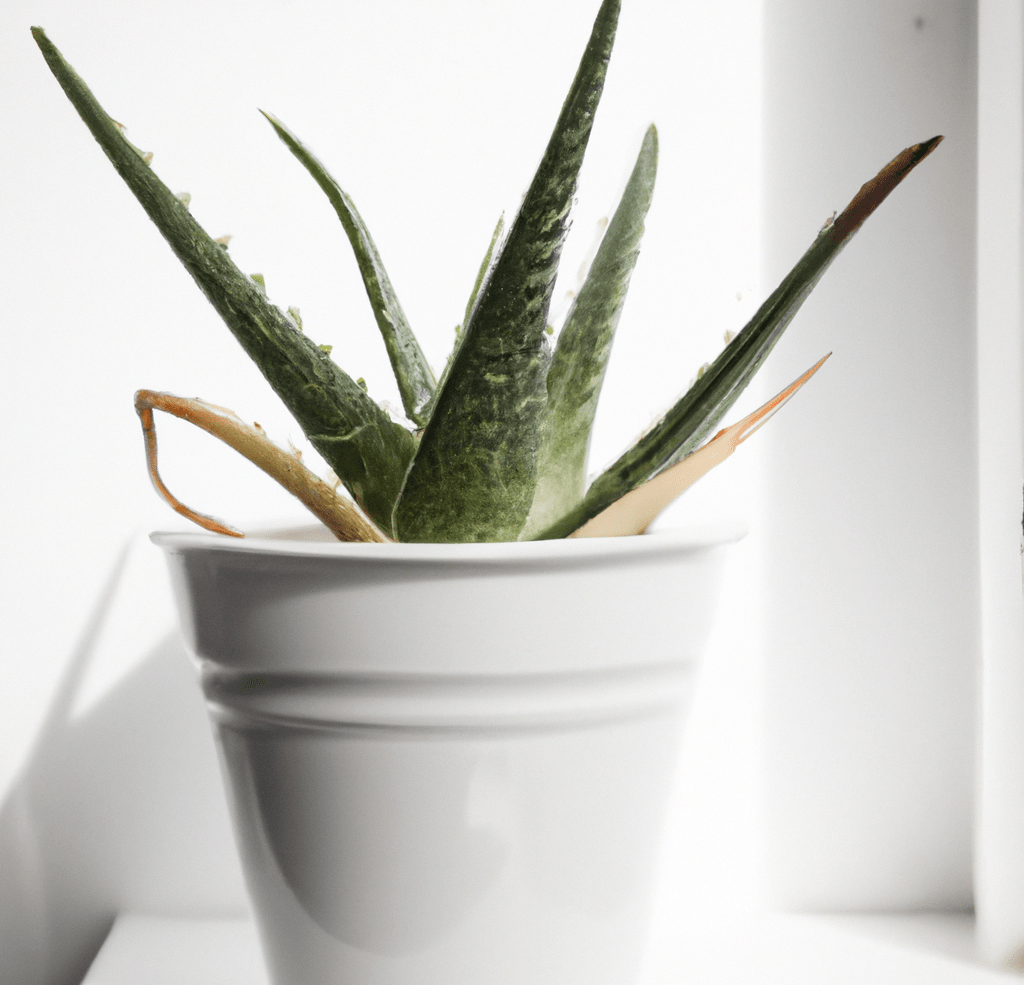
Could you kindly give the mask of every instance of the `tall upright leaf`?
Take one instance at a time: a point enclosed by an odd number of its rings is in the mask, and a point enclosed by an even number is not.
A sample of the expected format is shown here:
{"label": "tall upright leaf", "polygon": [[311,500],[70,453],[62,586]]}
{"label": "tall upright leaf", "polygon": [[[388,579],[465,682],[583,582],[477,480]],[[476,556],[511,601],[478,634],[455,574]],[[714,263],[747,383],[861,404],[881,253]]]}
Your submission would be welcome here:
{"label": "tall upright leaf", "polygon": [[582,502],[535,536],[535,540],[564,537],[662,469],[678,461],[698,447],[740,395],[832,261],[869,216],[914,167],[930,153],[943,137],[937,137],[904,150],[863,187],[836,220],[825,225],[804,255],[748,323],[685,394],[656,425],[593,482]]}
{"label": "tall upright leaf", "polygon": [[558,339],[547,380],[548,406],[538,459],[537,490],[523,538],[542,529],[583,500],[588,452],[593,422],[615,334],[637,258],[655,182],[658,146],[656,129],[652,124],[645,135],[634,169],[589,270],[587,278],[574,301]]}
{"label": "tall upright leaf", "polygon": [[274,128],[280,138],[307,170],[327,196],[339,218],[353,250],[376,321],[383,338],[407,417],[420,427],[426,423],[425,406],[433,394],[435,379],[419,344],[408,323],[372,238],[352,200],[315,156],[273,115],[261,111]]}
{"label": "tall upright leaf", "polygon": [[449,355],[433,395],[424,408],[423,414],[428,418],[432,415],[435,402],[450,372],[463,330],[470,320],[481,288],[485,279],[491,268],[496,248],[500,249],[499,242],[504,225],[504,213],[499,218],[494,230],[487,250],[480,266],[469,297],[461,324],[456,327],[456,343]]}
{"label": "tall upright leaf", "polygon": [[544,155],[500,255],[480,293],[408,475],[394,517],[400,539],[414,541],[491,541],[516,539],[526,519],[534,494],[541,419],[547,403],[545,380],[550,357],[546,344],[546,320],[576,182],[603,86],[619,11],[619,0],[603,0],[590,39]]}
{"label": "tall upright leaf", "polygon": [[299,423],[306,435],[360,504],[381,527],[390,532],[392,510],[416,442],[407,430],[395,423],[317,345],[295,328],[286,315],[268,301],[256,284],[236,267],[224,248],[212,239],[192,217],[187,208],[153,172],[41,29],[35,26],[31,31],[54,76],[118,172],[218,313]]}

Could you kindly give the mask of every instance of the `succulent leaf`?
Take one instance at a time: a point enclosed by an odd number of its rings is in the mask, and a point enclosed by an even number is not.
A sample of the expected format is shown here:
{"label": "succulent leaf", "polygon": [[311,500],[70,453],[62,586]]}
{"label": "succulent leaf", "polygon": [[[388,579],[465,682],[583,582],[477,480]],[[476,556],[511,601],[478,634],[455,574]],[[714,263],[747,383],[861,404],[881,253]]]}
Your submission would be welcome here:
{"label": "succulent leaf", "polygon": [[547,148],[500,255],[482,287],[410,469],[395,514],[395,527],[402,541],[493,541],[517,539],[534,497],[541,424],[547,403],[545,381],[550,358],[546,343],[547,314],[578,175],[602,90],[619,12],[620,0],[604,0],[576,75]]}
{"label": "succulent leaf", "polygon": [[447,360],[436,389],[424,409],[423,413],[429,420],[437,397],[444,385],[450,371],[462,332],[470,319],[482,284],[491,268],[495,251],[504,227],[504,215],[501,215],[495,227],[488,248],[481,264],[466,307],[462,323],[456,329],[456,343]]}
{"label": "succulent leaf", "polygon": [[592,262],[588,275],[573,304],[558,339],[547,380],[547,412],[538,459],[538,485],[523,538],[544,528],[581,501],[585,491],[587,456],[593,422],[615,333],[637,258],[655,182],[658,146],[656,129],[653,125],[647,130],[636,162],[621,199]]}
{"label": "succulent leaf", "polygon": [[353,250],[374,315],[385,345],[398,386],[406,417],[420,427],[428,420],[424,408],[434,392],[435,379],[419,344],[408,323],[373,240],[351,198],[339,185],[317,158],[276,117],[261,110],[280,138],[307,170],[327,196],[339,218]]}
{"label": "succulent leaf", "polygon": [[368,514],[386,531],[390,531],[392,510],[416,444],[411,434],[393,421],[319,347],[294,327],[287,315],[266,299],[252,279],[237,268],[224,248],[201,228],[186,208],[143,160],[40,27],[31,30],[54,76],[118,172],[210,302],[299,423],[308,438]]}
{"label": "succulent leaf", "polygon": [[549,539],[567,536],[638,485],[695,450],[722,418],[751,380],[821,276],[865,220],[914,167],[936,147],[941,136],[903,150],[874,178],[865,184],[837,219],[823,227],[812,245],[748,323],[664,417],[591,484],[582,502],[533,538]]}
{"label": "succulent leaf", "polygon": [[465,310],[462,325],[468,325],[472,315],[482,285],[492,265],[496,248],[504,228],[504,213],[499,218],[494,229],[487,251],[482,261]]}

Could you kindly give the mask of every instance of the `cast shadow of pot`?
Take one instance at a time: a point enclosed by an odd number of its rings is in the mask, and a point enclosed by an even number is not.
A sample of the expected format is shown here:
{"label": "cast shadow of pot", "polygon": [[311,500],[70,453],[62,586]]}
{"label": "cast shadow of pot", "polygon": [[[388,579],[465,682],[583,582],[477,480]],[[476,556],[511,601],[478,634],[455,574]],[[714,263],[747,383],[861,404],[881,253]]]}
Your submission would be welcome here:
{"label": "cast shadow of pot", "polygon": [[76,711],[76,697],[94,661],[97,640],[121,589],[129,552],[126,548],[109,576],[67,667],[30,756],[0,805],[0,979],[22,985],[78,985],[120,910],[170,914],[224,914],[245,912],[246,906],[208,721],[192,668],[175,634],[169,634],[137,655],[129,672],[85,711]]}

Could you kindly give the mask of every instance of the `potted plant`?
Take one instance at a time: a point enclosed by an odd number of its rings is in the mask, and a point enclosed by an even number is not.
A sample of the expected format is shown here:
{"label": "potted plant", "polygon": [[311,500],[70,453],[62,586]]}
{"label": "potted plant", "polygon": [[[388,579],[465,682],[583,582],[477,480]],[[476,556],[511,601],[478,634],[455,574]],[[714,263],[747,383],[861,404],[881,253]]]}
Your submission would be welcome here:
{"label": "potted plant", "polygon": [[[325,481],[228,410],[144,389],[136,395],[153,482],[170,505],[212,533],[153,535],[168,557],[187,645],[195,656],[216,732],[247,879],[271,974],[280,985],[344,982],[629,982],[636,973],[651,897],[659,824],[692,676],[712,616],[721,548],[737,531],[640,536],[665,505],[737,447],[807,381],[821,362],[754,413],[708,440],[829,264],[872,211],[941,138],[903,150],[827,224],[785,280],[665,416],[595,480],[587,482],[587,444],[613,335],[638,252],[657,164],[657,134],[652,126],[584,284],[551,347],[548,310],[572,198],[612,49],[620,2],[605,0],[543,159],[507,235],[500,221],[480,268],[448,366],[435,378],[411,330],[371,237],[353,203],[316,157],[274,116],[269,124],[327,195],[353,248],[401,393],[406,422],[395,421],[304,332],[297,311],[281,312],[164,185],[39,27],[32,32],[55,76],[112,163],[335,474]],[[295,493],[324,526],[251,538],[178,502],[157,471],[154,409],[176,414],[221,438]]]}

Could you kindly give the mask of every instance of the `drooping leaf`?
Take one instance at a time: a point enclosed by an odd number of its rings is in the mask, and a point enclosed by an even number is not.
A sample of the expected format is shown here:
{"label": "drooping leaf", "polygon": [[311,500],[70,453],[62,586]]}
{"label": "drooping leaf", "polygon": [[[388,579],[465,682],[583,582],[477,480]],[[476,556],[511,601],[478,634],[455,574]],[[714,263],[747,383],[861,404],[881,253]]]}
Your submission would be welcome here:
{"label": "drooping leaf", "polygon": [[374,315],[385,344],[407,418],[420,426],[426,423],[424,408],[434,392],[435,379],[419,344],[408,323],[370,233],[350,197],[339,185],[317,158],[273,115],[261,111],[274,128],[280,138],[307,170],[327,196],[339,218],[353,250]]}
{"label": "drooping leaf", "polygon": [[914,167],[930,153],[943,137],[937,137],[904,150],[863,187],[836,220],[825,225],[805,254],[748,323],[665,416],[589,486],[583,502],[535,536],[535,540],[564,537],[660,470],[677,462],[699,446],[746,387],[828,266],[869,216]]}
{"label": "drooping leaf", "polygon": [[481,290],[409,472],[395,514],[395,527],[403,541],[495,541],[516,539],[526,519],[534,495],[540,427],[547,402],[545,380],[550,357],[545,332],[548,309],[579,170],[603,86],[617,22],[620,0],[604,0],[575,78],[544,155],[500,255]]}
{"label": "drooping leaf", "polygon": [[175,511],[208,530],[232,536],[245,536],[239,530],[186,506],[171,493],[159,475],[156,433],[153,411],[158,409],[197,426],[225,443],[263,471],[291,493],[343,542],[384,542],[387,538],[345,497],[338,494],[335,488],[314,474],[302,463],[300,452],[283,450],[274,444],[259,425],[250,426],[229,410],[202,401],[149,390],[138,390],[135,395],[135,406],[143,427],[150,478],[157,491]]}
{"label": "drooping leaf", "polygon": [[539,454],[537,490],[523,537],[543,529],[582,500],[585,490],[587,455],[593,422],[615,333],[637,257],[655,181],[658,145],[656,128],[652,125],[645,135],[634,169],[593,261],[586,280],[573,303],[558,339],[547,380],[548,406]]}
{"label": "drooping leaf", "polygon": [[54,75],[104,152],[210,302],[299,423],[309,439],[372,519],[390,533],[392,509],[416,443],[410,432],[395,423],[316,344],[295,328],[288,316],[267,300],[252,279],[237,268],[224,249],[202,229],[179,199],[164,184],[128,141],[40,27],[31,31]]}

